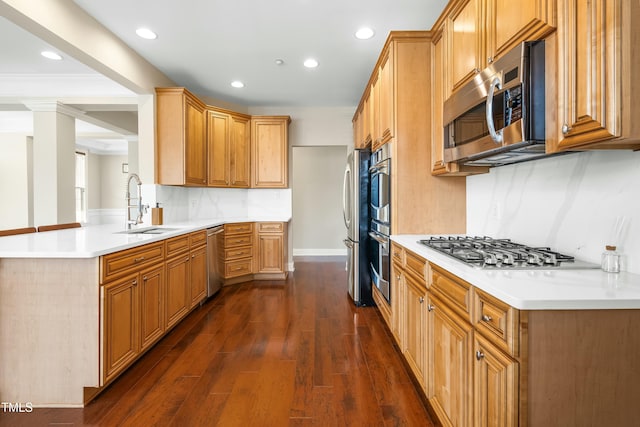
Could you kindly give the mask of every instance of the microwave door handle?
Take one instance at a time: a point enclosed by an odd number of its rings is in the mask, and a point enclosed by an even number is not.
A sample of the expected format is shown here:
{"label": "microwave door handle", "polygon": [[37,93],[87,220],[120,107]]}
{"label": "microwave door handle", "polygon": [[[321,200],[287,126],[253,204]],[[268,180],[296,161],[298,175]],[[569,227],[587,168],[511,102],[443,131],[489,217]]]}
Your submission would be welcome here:
{"label": "microwave door handle", "polygon": [[383,239],[384,238],[379,237],[374,233],[372,232],[370,232],[368,233],[370,237],[379,243],[383,245],[385,245],[387,244],[387,240]]}
{"label": "microwave door handle", "polygon": [[501,144],[503,140],[502,131],[498,133],[496,132],[493,117],[493,99],[494,93],[496,86],[499,90],[501,87],[501,83],[499,77],[495,76],[492,80],[490,84],[488,93],[486,101],[486,120],[489,133],[493,141],[497,144]]}

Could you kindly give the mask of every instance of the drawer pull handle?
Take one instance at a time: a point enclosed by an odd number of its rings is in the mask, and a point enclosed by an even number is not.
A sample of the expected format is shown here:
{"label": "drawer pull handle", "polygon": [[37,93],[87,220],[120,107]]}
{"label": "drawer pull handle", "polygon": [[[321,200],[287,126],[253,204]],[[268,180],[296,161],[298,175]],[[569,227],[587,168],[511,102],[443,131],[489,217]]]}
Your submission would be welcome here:
{"label": "drawer pull handle", "polygon": [[134,260],[135,263],[137,263],[145,260],[145,258],[143,255],[142,257],[136,258]]}
{"label": "drawer pull handle", "polygon": [[434,310],[435,310],[436,307],[434,305],[430,304],[428,304],[427,307],[428,311],[430,312]]}
{"label": "drawer pull handle", "polygon": [[482,360],[485,356],[485,355],[482,351],[478,350],[476,352],[476,358],[478,361]]}
{"label": "drawer pull handle", "polygon": [[491,322],[493,320],[491,316],[484,314],[483,314],[481,318],[483,321],[487,322]]}

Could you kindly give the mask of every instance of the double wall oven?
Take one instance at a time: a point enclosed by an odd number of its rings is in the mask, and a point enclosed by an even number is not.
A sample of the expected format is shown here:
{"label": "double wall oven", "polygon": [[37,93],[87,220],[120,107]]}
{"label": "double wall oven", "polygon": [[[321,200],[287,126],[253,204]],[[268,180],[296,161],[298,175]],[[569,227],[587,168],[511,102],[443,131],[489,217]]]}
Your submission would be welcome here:
{"label": "double wall oven", "polygon": [[378,151],[372,152],[369,171],[370,177],[371,217],[369,227],[370,247],[369,256],[371,280],[388,302],[390,303],[390,241],[389,237],[391,229],[390,221],[391,213],[391,161],[389,144],[385,144]]}

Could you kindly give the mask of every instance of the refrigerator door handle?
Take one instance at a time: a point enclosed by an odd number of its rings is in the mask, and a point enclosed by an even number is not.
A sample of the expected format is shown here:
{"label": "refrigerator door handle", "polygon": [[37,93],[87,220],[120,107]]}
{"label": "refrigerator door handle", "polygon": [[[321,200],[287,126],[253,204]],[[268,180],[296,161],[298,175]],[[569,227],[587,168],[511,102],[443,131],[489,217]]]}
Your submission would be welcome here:
{"label": "refrigerator door handle", "polygon": [[349,248],[353,248],[353,243],[348,239],[344,239],[343,241],[346,247]]}
{"label": "refrigerator door handle", "polygon": [[348,165],[345,169],[343,185],[343,216],[345,225],[350,232],[350,226],[351,219],[351,215],[347,213],[347,207],[351,208],[350,203],[351,205],[351,200],[346,200],[351,198],[350,195],[350,189],[348,185],[350,180],[349,174],[349,168]]}

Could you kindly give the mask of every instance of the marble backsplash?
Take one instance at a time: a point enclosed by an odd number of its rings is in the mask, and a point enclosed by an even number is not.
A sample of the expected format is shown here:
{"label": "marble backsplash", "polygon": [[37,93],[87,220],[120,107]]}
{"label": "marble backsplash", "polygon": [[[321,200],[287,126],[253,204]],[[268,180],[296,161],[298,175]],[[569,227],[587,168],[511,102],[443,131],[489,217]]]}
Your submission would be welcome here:
{"label": "marble backsplash", "polygon": [[[254,218],[266,219],[273,218],[291,217],[292,210],[291,189],[245,189],[193,188],[153,185],[143,185],[143,201],[153,207],[159,201],[163,209],[163,216],[166,223],[215,218],[217,219]],[[149,220],[145,219],[145,223],[150,223],[150,213]]]}
{"label": "marble backsplash", "polygon": [[640,152],[622,151],[593,151],[577,153],[491,169],[490,174],[467,177],[467,234],[506,238],[533,246],[546,246],[584,260],[598,263],[605,245],[616,245],[621,254],[622,270],[640,274]]}

